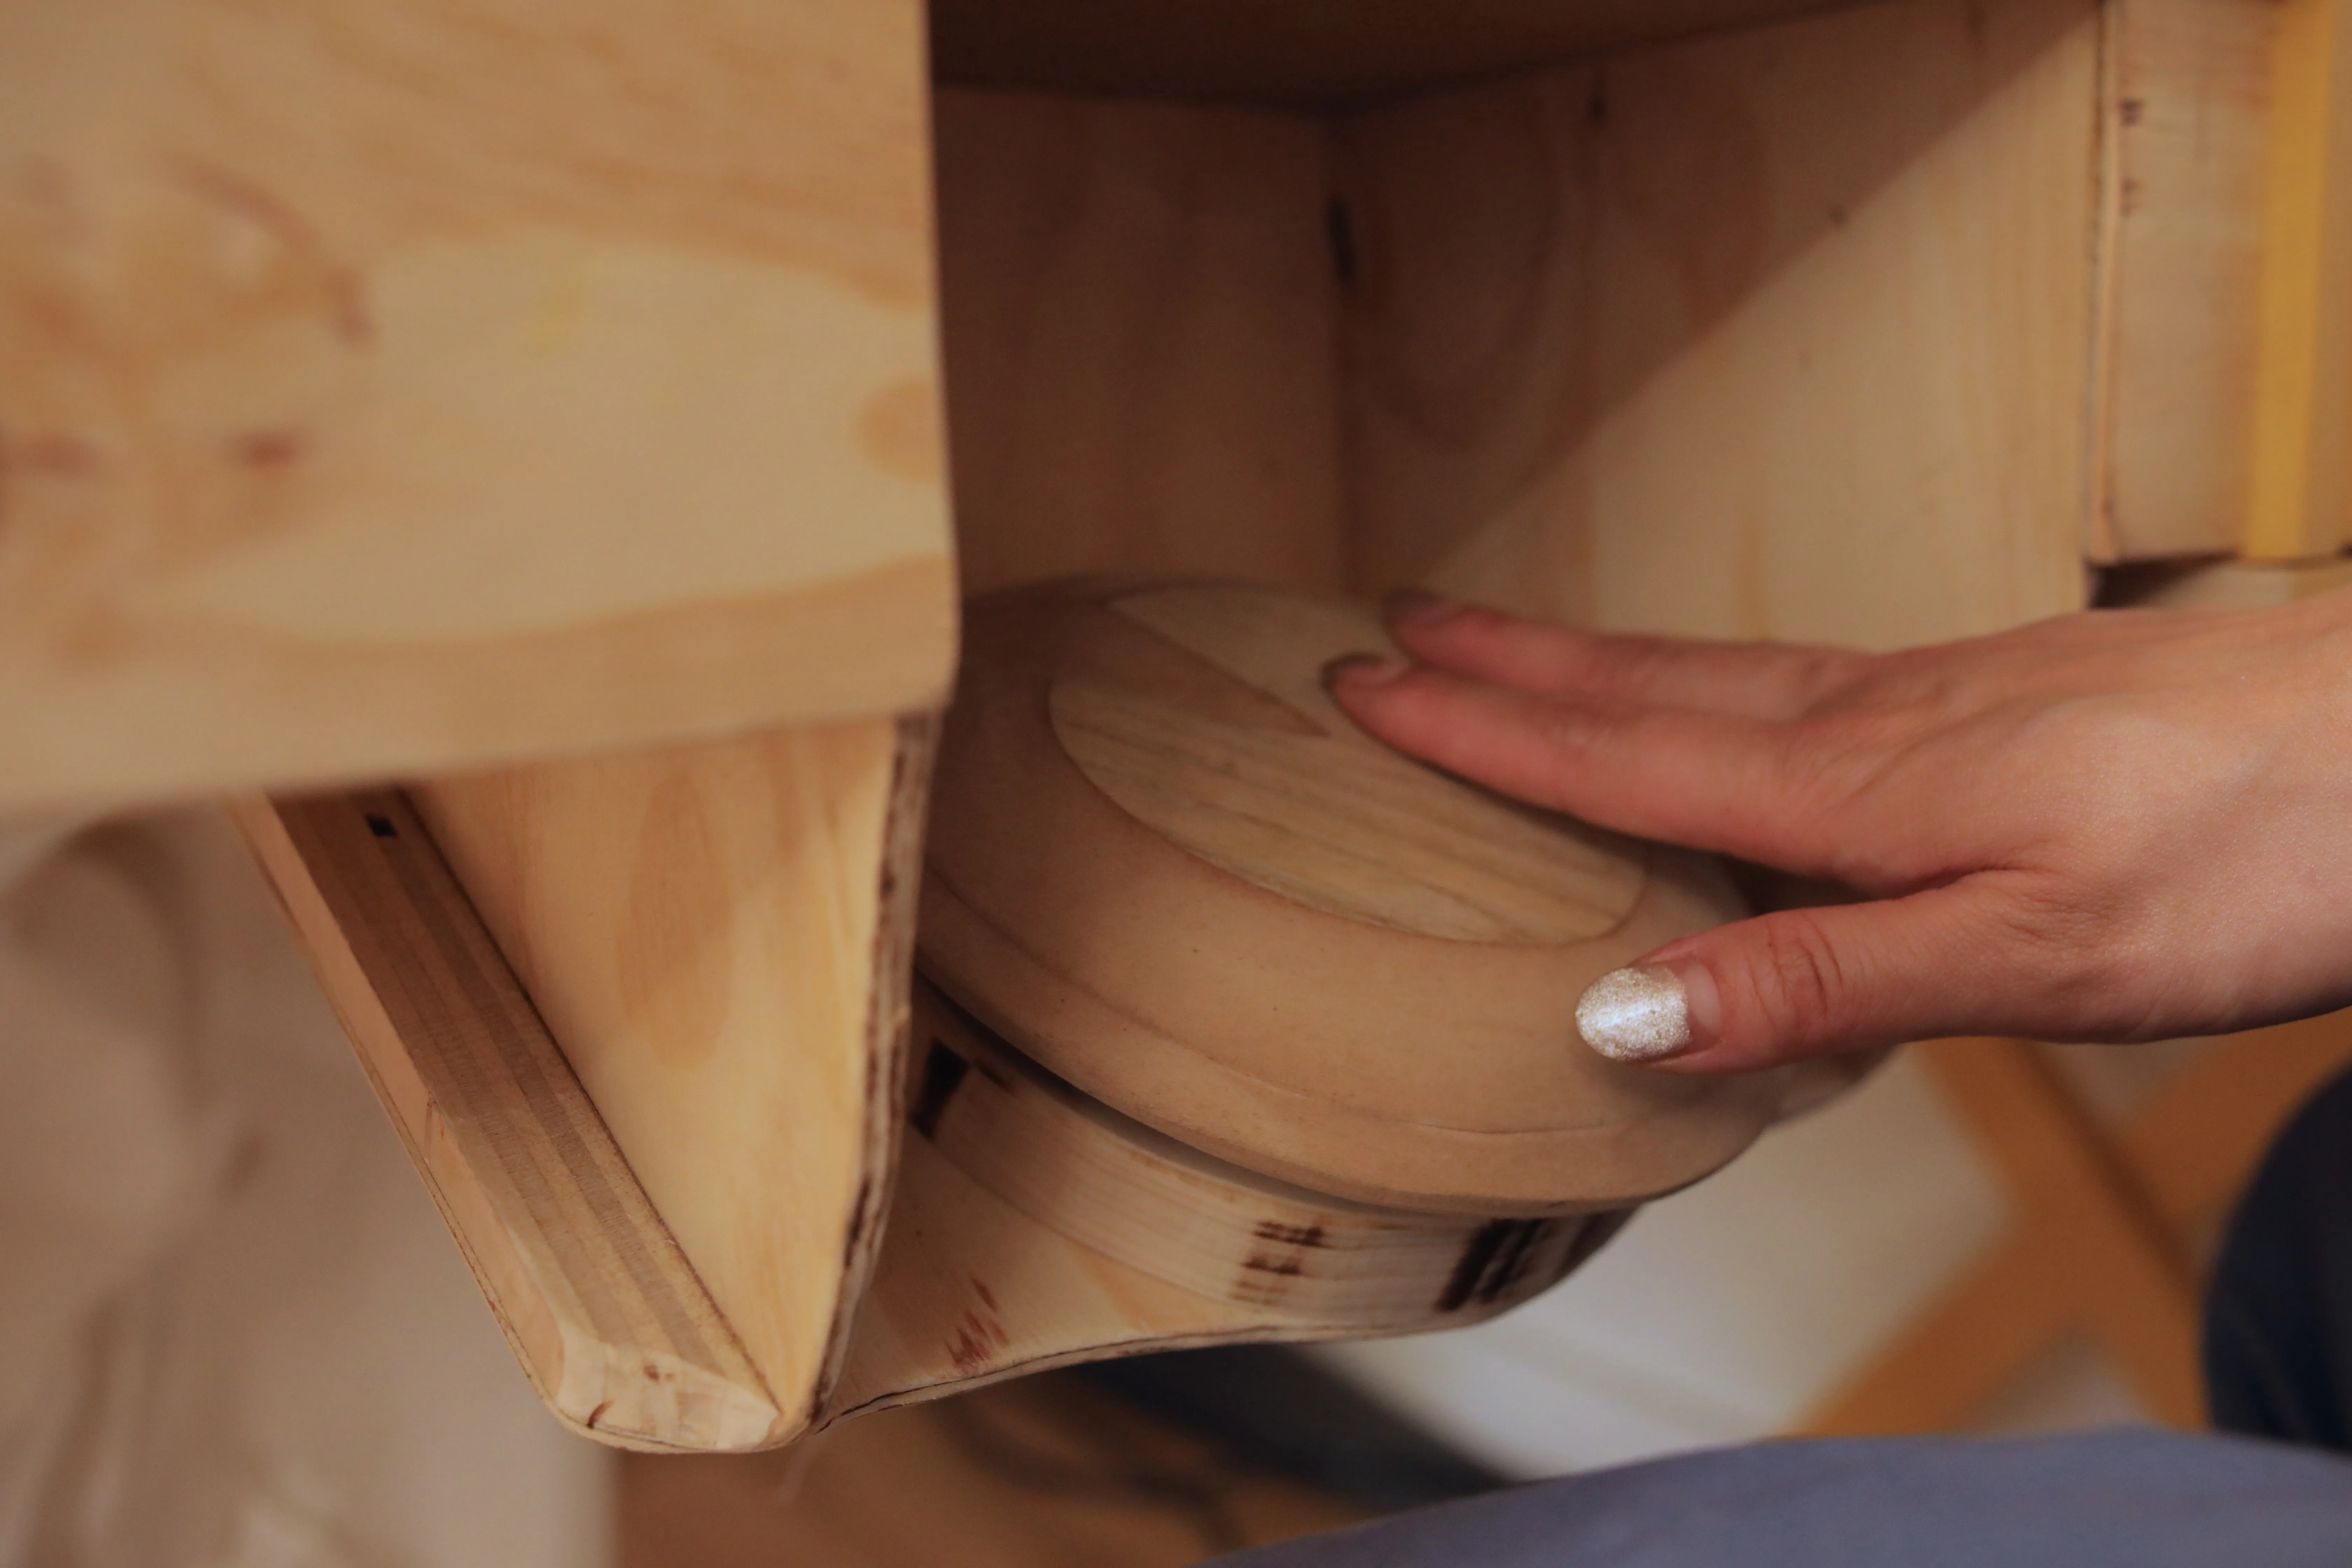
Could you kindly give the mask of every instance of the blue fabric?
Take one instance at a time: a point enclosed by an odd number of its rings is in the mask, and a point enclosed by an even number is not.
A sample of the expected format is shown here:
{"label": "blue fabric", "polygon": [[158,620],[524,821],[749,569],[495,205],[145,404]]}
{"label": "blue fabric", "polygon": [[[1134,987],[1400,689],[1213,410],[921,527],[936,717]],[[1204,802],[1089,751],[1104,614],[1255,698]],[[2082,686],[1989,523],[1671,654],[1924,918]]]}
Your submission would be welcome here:
{"label": "blue fabric", "polygon": [[1346,1531],[1216,1558],[1217,1568],[2352,1568],[2352,1460],[2244,1438],[2116,1431],[2040,1439],[1900,1438],[1785,1442],[1689,1455],[1515,1489]]}

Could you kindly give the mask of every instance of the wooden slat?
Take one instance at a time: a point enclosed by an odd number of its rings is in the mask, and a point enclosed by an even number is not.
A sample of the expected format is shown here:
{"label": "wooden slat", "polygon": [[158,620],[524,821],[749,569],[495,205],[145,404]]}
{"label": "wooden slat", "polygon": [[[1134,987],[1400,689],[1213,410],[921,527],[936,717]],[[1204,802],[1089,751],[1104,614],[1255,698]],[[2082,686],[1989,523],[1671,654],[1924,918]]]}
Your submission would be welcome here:
{"label": "wooden slat", "polygon": [[2253,559],[2284,560],[2329,555],[2352,537],[2352,6],[2344,0],[2283,0],[2273,57],[2260,302],[2260,345],[2253,411],[2253,465],[2242,552]]}
{"label": "wooden slat", "polygon": [[2203,1408],[2197,1370],[2198,1298],[2194,1277],[2183,1252],[2095,1120],[2037,1047],[2019,1040],[1940,1041],[1924,1048],[1929,1071],[2002,1175],[2019,1208],[2067,1236],[2073,1255],[2074,1308],[2121,1363],[2121,1369],[2152,1415],[2177,1426],[2200,1425]]}
{"label": "wooden slat", "polygon": [[2103,198],[2097,369],[2091,423],[2096,490],[2088,547],[2097,560],[2213,554],[2235,550],[2243,527],[2253,434],[2247,416],[2256,378],[2265,126],[2268,122],[2272,44],[2279,7],[2269,0],[2107,0],[2102,105]]}
{"label": "wooden slat", "polygon": [[237,820],[287,910],[372,1081],[534,1386],[564,1422],[602,1441],[650,1449],[740,1449],[771,1442],[780,1415],[768,1389],[642,1192],[584,1092],[405,799],[393,791],[238,805]]}
{"label": "wooden slat", "polygon": [[[1932,1430],[1958,1426],[2065,1333],[2084,1326],[2078,1283],[2085,1259],[2064,1216],[2036,1205],[2021,1207],[2014,1228],[1964,1269],[1892,1342],[1879,1350],[1801,1426],[1817,1436]],[[2108,1134],[2136,1184],[2184,1252],[2226,1213],[2277,1129],[2305,1098],[2352,1059],[2352,1018],[2335,1015],[2228,1037],[2170,1080],[2117,1131]]]}
{"label": "wooden slat", "polygon": [[650,1198],[777,1400],[780,1438],[807,1421],[845,1351],[851,1314],[875,1257],[891,1177],[921,837],[935,721],[920,714],[785,728],[734,740],[548,763],[415,785],[417,807]]}
{"label": "wooden slat", "polygon": [[505,0],[250,5],[238,0],[13,0],[0,9],[0,810],[406,775],[936,703],[952,670],[955,606],[940,423],[922,12],[919,0]]}

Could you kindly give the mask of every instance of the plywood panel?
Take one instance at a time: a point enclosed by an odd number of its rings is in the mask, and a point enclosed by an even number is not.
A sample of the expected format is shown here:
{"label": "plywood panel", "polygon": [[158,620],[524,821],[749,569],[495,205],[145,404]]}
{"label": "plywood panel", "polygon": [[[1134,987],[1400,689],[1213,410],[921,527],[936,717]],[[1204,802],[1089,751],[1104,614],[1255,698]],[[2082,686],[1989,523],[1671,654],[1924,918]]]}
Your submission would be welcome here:
{"label": "plywood panel", "polygon": [[914,2],[562,0],[29,0],[0,10],[0,808],[404,771],[929,703],[947,683],[954,630],[937,404],[920,10]]}
{"label": "plywood panel", "polygon": [[2082,603],[2099,26],[2092,0],[1906,0],[1352,116],[1339,130],[1340,182],[1358,272],[1343,304],[1352,579],[1368,591],[1420,580],[1528,612],[1606,627],[1895,645],[1957,637],[2076,607]]}
{"label": "plywood panel", "polygon": [[1335,288],[1326,224],[1328,177],[1324,127],[1307,116],[950,89],[937,102],[944,327],[958,531],[966,587],[976,590],[1087,569],[1142,568],[1318,587],[1339,577],[1339,428],[1334,368]]}
{"label": "plywood panel", "polygon": [[657,1450],[750,1448],[771,1439],[780,1415],[766,1385],[646,1200],[606,1129],[409,805],[396,791],[238,805],[238,823],[292,922],[366,1072],[533,1385],[562,1421],[603,1441]]}
{"label": "plywood panel", "polygon": [[777,1397],[779,1440],[809,1420],[836,1367],[878,1238],[893,1160],[923,791],[929,777],[930,720],[880,720],[792,729],[735,742],[624,754],[434,783],[415,792],[433,832],[659,1214]]}

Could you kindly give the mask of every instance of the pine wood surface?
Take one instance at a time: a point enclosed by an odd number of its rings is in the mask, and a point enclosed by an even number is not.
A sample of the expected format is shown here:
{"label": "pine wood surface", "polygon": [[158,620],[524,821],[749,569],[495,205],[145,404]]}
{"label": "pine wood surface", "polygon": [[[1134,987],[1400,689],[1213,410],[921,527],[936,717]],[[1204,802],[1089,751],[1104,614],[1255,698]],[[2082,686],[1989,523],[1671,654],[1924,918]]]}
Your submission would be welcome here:
{"label": "pine wood surface", "polygon": [[[960,698],[944,728],[920,919],[921,962],[947,993],[1045,1068],[1115,1110],[1223,1159],[1288,1182],[1385,1206],[1489,1215],[1617,1208],[1686,1184],[1733,1156],[1771,1118],[1780,1076],[1709,1083],[1610,1063],[1572,1038],[1574,1001],[1589,980],[1675,935],[1734,918],[1743,908],[1709,861],[1593,834],[1449,784],[1459,799],[1442,813],[1390,811],[1395,776],[1417,769],[1363,739],[1321,690],[1314,674],[1329,657],[1381,642],[1370,613],[1266,590],[1202,587],[1125,597],[1138,585],[1076,583],[1012,593],[972,606]],[[1081,683],[1240,734],[1223,773],[1198,752],[1136,749],[1133,790],[1160,798],[1214,854],[1198,853],[1115,805],[1066,748],[1053,721],[1058,691]],[[1322,776],[1303,798],[1282,769],[1250,771],[1255,731],[1323,740],[1288,761]],[[1459,921],[1510,901],[1552,919],[1600,910],[1605,925],[1482,927],[1465,940]],[[1563,835],[1553,866],[1524,863],[1514,847],[1528,829]],[[1296,899],[1289,889],[1345,881],[1386,901]],[[1345,796],[1360,803],[1312,827],[1307,805]],[[1607,860],[1639,868],[1633,897]]]}
{"label": "pine wood surface", "polygon": [[761,1456],[624,1459],[619,1484],[620,1563],[628,1568],[1172,1568],[1228,1550],[1358,1521],[1349,1506],[1254,1469],[1085,1388],[1049,1375],[857,1422],[782,1452]]}
{"label": "pine wood surface", "polygon": [[1324,126],[1307,115],[949,89],[937,95],[942,323],[961,568],[970,591],[1086,570],[1127,569],[1233,576],[1303,587],[1336,586],[1341,576],[1340,456],[1334,350],[1337,306],[1325,226],[1329,182]]}
{"label": "pine wood surface", "polygon": [[895,1145],[916,870],[932,721],[920,717],[803,727],[736,741],[542,765],[418,786],[419,807],[652,1201],[778,1398],[778,1441],[814,1419],[846,1346],[850,1316],[879,1242]]}
{"label": "pine wood surface", "polygon": [[2088,472],[2084,425],[2094,246],[2099,20],[2093,0],[1897,1],[1401,103],[1340,121],[1335,153],[1355,275],[1342,310],[1352,583],[1361,592],[1422,580],[1528,613],[1610,628],[1824,640],[1885,648],[1987,631],[2081,605]]}
{"label": "pine wood surface", "polygon": [[796,720],[898,711],[938,700],[952,662],[954,602],[939,424],[921,10],[912,0],[564,4],[560,0],[395,0],[359,6],[237,0],[23,0],[0,16],[0,811],[435,770]]}
{"label": "pine wood surface", "polygon": [[240,802],[236,817],[294,924],[368,1075],[532,1383],[558,1418],[592,1437],[635,1447],[731,1448],[764,1442],[780,1416],[769,1390],[640,1190],[628,1165],[404,798],[390,791],[310,800]]}
{"label": "pine wood surface", "polygon": [[1206,0],[1185,5],[1142,0],[941,0],[931,10],[936,56],[943,79],[964,84],[1299,106],[1325,106],[1402,94],[1550,63],[1565,56],[1615,49],[1829,8],[1842,0],[1465,0],[1442,9],[1397,3],[1340,4],[1328,0]]}
{"label": "pine wood surface", "polygon": [[2104,203],[2098,374],[2093,433],[2099,491],[2092,521],[2091,553],[2102,560],[2232,552],[2242,535],[2250,489],[2263,244],[2262,211],[2276,6],[2266,0],[2114,0],[2106,8],[2106,70],[2101,108]]}
{"label": "pine wood surface", "polygon": [[2252,460],[2242,553],[2252,559],[2294,560],[2332,555],[2352,539],[2352,10],[2340,0],[2286,0],[2279,6],[2269,71],[2271,109],[2264,170],[2259,335],[2252,403]]}

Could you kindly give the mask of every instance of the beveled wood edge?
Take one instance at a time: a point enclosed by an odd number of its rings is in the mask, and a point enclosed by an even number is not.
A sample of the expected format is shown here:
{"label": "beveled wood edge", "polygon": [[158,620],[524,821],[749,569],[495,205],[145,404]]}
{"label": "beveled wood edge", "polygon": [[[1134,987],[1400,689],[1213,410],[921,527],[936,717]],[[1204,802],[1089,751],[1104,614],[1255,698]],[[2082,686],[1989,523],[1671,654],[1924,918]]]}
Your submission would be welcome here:
{"label": "beveled wood edge", "polygon": [[531,1385],[561,1424],[608,1446],[653,1452],[741,1451],[776,1446],[804,1431],[813,1399],[788,1415],[754,1366],[636,1181],[602,1120],[404,796],[394,790],[292,799],[242,798],[231,807],[376,1092]]}

